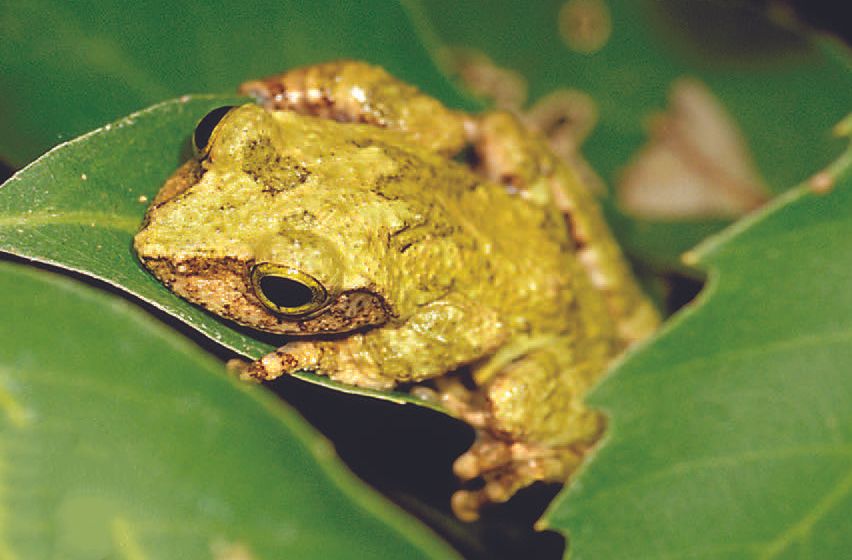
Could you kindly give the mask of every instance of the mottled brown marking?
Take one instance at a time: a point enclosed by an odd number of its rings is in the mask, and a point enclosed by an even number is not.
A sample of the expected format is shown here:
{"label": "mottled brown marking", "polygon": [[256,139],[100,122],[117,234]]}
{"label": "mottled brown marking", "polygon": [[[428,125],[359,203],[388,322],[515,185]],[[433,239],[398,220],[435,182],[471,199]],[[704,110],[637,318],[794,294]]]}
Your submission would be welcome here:
{"label": "mottled brown marking", "polygon": [[338,121],[369,124],[402,132],[412,141],[433,151],[446,155],[456,154],[465,144],[462,122],[454,111],[449,110],[436,100],[420,92],[416,87],[399,81],[379,67],[356,61],[343,60],[290,70],[283,74],[244,83],[240,88],[241,93],[255,97],[265,108],[275,110],[288,110]]}
{"label": "mottled brown marking", "polygon": [[272,144],[271,140],[267,137],[260,137],[251,141],[245,146],[241,170],[261,185],[262,192],[273,195],[283,191],[289,190],[305,183],[311,177],[311,172],[300,162],[291,156],[282,157]]}
{"label": "mottled brown marking", "polygon": [[233,258],[207,259],[201,257],[175,261],[165,258],[153,258],[141,256],[143,263],[164,284],[180,296],[234,322],[263,331],[278,334],[302,335],[343,333],[380,325],[393,318],[394,314],[381,296],[360,290],[342,293],[316,316],[300,319],[287,319],[268,309],[255,294],[249,278],[254,261],[244,261]]}

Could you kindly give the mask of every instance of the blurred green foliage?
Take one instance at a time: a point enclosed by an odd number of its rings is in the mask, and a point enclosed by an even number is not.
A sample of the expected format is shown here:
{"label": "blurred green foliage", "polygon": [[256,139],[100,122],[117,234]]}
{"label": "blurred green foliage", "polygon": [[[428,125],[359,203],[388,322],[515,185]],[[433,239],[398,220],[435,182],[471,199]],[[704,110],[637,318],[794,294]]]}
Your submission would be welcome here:
{"label": "blurred green foliage", "polygon": [[[219,321],[172,296],[137,265],[129,246],[147,201],[187,154],[187,139],[197,118],[213,106],[229,102],[240,81],[331,58],[361,58],[383,66],[452,106],[470,110],[483,107],[459,80],[459,53],[477,53],[521,78],[528,107],[558,89],[575,88],[592,96],[599,120],[582,149],[612,191],[602,200],[618,236],[645,267],[682,267],[678,255],[728,223],[720,219],[648,221],[626,214],[610,195],[649,137],[649,119],[667,109],[673,81],[686,76],[701,80],[736,121],[765,185],[776,194],[805,179],[839,156],[843,146],[829,131],[852,107],[852,64],[845,46],[737,2],[572,0],[604,8],[610,29],[603,43],[572,44],[563,31],[565,2],[376,2],[134,3],[43,0],[0,4],[0,159],[20,167],[55,145],[140,109],[145,109],[44,155],[0,187],[0,250],[118,286],[244,356],[257,357],[275,343]],[[0,362],[0,556],[88,558],[120,551],[126,556],[277,557],[284,551],[299,557],[447,557],[442,544],[342,472],[323,440],[260,388],[234,384],[205,356],[127,305],[32,267],[2,266]],[[569,537],[573,557],[778,557],[809,553],[834,558],[849,548],[848,534],[835,530],[850,513],[848,384],[844,345],[852,303],[849,299],[849,155],[832,170],[837,183],[827,196],[800,187],[705,246],[697,263],[711,274],[707,290],[654,340],[621,363],[593,399],[612,416],[607,441],[573,489],[562,495],[545,520]],[[513,549],[448,519],[446,509],[423,516],[471,557],[508,557]],[[406,395],[358,391],[306,374],[308,381],[401,402],[414,401]]]}

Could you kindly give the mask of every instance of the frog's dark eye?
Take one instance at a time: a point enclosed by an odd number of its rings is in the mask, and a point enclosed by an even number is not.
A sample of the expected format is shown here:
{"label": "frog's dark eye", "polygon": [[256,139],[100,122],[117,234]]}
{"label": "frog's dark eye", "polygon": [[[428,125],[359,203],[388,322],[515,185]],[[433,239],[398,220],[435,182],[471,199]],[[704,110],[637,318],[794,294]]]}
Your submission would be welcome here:
{"label": "frog's dark eye", "polygon": [[319,281],[313,277],[298,270],[269,263],[261,263],[254,266],[251,272],[251,283],[256,295],[264,305],[276,313],[290,317],[303,317],[311,314],[323,308],[328,302],[329,298],[326,290]]}
{"label": "frog's dark eye", "polygon": [[193,144],[197,154],[202,154],[208,151],[211,139],[217,126],[230,111],[236,107],[232,106],[223,106],[209,112],[200,120],[195,129],[193,136]]}

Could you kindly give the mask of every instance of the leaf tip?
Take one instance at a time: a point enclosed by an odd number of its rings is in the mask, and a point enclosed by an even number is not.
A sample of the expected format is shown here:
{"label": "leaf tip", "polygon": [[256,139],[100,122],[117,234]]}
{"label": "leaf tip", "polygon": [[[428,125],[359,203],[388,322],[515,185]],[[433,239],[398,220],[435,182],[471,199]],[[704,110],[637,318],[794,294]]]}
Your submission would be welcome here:
{"label": "leaf tip", "polygon": [[694,267],[699,263],[700,259],[699,253],[695,249],[684,252],[681,256],[681,260],[683,264],[690,267]]}

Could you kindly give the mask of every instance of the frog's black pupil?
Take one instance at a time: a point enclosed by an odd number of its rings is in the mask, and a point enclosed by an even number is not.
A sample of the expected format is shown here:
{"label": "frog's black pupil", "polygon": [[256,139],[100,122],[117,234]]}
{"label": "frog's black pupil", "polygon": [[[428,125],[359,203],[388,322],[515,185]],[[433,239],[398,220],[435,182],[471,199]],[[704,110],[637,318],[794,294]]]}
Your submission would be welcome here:
{"label": "frog's black pupil", "polygon": [[297,281],[286,278],[275,276],[265,276],[260,279],[260,287],[263,293],[272,303],[281,308],[296,308],[309,304],[313,299],[313,293],[309,287]]}
{"label": "frog's black pupil", "polygon": [[204,151],[216,126],[229,111],[235,107],[232,106],[223,106],[209,112],[205,117],[204,116],[195,128],[193,140],[195,146],[198,151]]}

